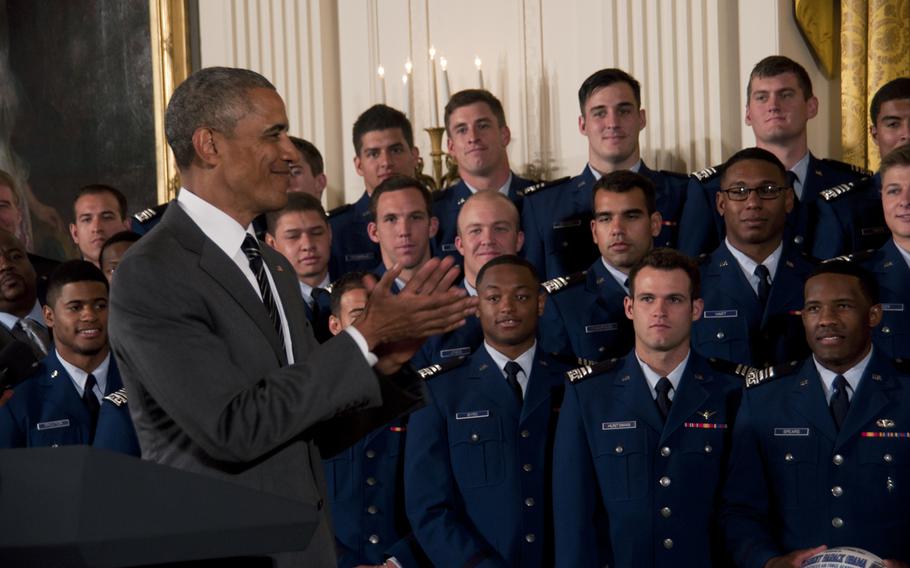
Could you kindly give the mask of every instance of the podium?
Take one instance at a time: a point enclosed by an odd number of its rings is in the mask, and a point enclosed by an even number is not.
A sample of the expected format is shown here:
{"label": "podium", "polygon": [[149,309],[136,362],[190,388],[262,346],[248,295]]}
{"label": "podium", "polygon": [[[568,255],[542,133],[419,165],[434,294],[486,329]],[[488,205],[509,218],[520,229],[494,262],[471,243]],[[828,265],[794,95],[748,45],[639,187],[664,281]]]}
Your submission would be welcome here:
{"label": "podium", "polygon": [[272,566],[268,554],[304,550],[318,525],[316,507],[206,476],[191,473],[88,446],[0,450],[0,567],[89,567],[98,568],[136,566]]}

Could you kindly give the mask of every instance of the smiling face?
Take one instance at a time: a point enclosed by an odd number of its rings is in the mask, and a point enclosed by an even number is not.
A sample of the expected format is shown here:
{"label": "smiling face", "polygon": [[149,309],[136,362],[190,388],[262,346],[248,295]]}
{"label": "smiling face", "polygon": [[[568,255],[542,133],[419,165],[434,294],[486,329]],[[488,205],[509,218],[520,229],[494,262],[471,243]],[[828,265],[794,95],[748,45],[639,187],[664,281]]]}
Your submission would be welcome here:
{"label": "smiling face", "polygon": [[487,103],[481,101],[455,109],[450,116],[448,125],[448,151],[456,159],[460,171],[474,177],[487,177],[498,171],[508,168],[507,146],[510,140],[510,132],[507,126],[501,125]]}
{"label": "smiling face", "polygon": [[410,148],[400,128],[391,128],[383,130],[369,131],[362,136],[360,153],[354,159],[355,167],[358,174],[363,177],[367,194],[372,195],[373,190],[383,181],[394,175],[402,175],[413,176],[416,170],[418,152],[416,148]]}
{"label": "smiling face", "polygon": [[639,108],[631,86],[624,82],[616,82],[593,92],[584,104],[584,113],[579,119],[579,131],[588,138],[589,148],[589,160],[594,168],[603,173],[632,167],[640,158],[639,143],[639,134],[646,124],[646,115],[644,110]]}
{"label": "smiling face", "polygon": [[626,316],[632,320],[635,333],[637,351],[668,352],[688,347],[692,323],[701,316],[703,305],[702,299],[692,300],[690,289],[691,285],[688,274],[682,269],[663,270],[646,266],[637,272],[632,288],[635,297],[625,297],[624,302]]}
{"label": "smiling face", "polygon": [[36,273],[28,258],[24,247],[14,235],[4,230],[0,230],[0,312],[10,313],[19,317],[23,317],[34,307],[36,299]]}
{"label": "smiling face", "polygon": [[54,340],[56,348],[64,360],[74,363],[82,359],[102,357],[107,354],[108,291],[103,283],[92,281],[70,282],[62,286],[53,304],[44,307],[44,316],[48,327],[53,329]]}
{"label": "smiling face", "polygon": [[819,101],[813,96],[806,99],[795,74],[789,71],[778,75],[767,77],[756,76],[751,79],[751,92],[746,108],[745,123],[752,128],[758,145],[783,145],[806,136],[806,123],[817,115]]}
{"label": "smiling face", "polygon": [[648,216],[646,200],[643,190],[635,188],[629,191],[619,192],[600,189],[596,192],[594,200],[595,209],[591,227],[593,238],[603,259],[615,268],[626,273],[643,258],[651,248],[653,238],[659,234],[661,226],[661,217],[658,211]]}
{"label": "smiling face", "polygon": [[[774,199],[761,199],[756,191],[750,191],[746,200],[738,201],[731,199],[722,191],[718,192],[716,198],[717,208],[724,220],[727,236],[735,248],[742,250],[750,245],[771,244],[775,246],[782,239],[787,214],[793,209],[793,191],[788,189]],[[721,182],[721,189],[736,187],[753,188],[770,185],[781,187],[788,185],[786,178],[773,164],[762,160],[745,159],[732,164],[724,173]]]}
{"label": "smiling face", "polygon": [[881,322],[881,304],[872,305],[864,295],[858,278],[850,275],[824,273],[808,279],[805,284],[805,301],[802,316],[807,341],[815,357],[823,366],[838,373],[847,371],[863,359],[871,347],[872,329]]}
{"label": "smiling face", "polygon": [[508,355],[519,355],[531,347],[535,341],[538,319],[543,313],[544,297],[539,294],[539,286],[537,281],[526,267],[512,264],[501,264],[487,269],[478,287],[479,306],[478,314],[486,342],[499,352]]}
{"label": "smiling face", "polygon": [[465,278],[473,285],[477,273],[486,262],[501,255],[517,253],[523,244],[524,236],[519,229],[519,216],[516,208],[505,198],[500,199],[498,193],[488,195],[479,192],[465,203],[458,215],[458,235],[455,240],[456,249],[464,256]]}

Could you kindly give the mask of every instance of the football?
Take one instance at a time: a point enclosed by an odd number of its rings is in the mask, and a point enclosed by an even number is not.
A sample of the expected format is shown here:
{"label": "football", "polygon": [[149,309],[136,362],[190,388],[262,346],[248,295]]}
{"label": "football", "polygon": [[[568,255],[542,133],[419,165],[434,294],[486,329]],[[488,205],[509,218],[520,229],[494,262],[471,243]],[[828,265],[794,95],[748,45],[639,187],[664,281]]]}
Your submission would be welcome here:
{"label": "football", "polygon": [[802,565],[804,568],[808,567],[815,568],[884,568],[884,561],[877,556],[863,549],[848,547],[837,547],[826,550],[807,559]]}

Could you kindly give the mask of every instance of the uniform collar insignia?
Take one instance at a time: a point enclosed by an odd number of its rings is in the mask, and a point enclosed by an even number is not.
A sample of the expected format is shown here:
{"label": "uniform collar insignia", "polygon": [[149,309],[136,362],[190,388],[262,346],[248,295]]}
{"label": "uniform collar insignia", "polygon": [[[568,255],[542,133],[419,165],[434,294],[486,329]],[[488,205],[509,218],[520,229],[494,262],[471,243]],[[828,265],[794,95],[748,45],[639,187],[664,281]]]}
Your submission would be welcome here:
{"label": "uniform collar insignia", "polygon": [[705,410],[697,413],[699,416],[703,417],[706,421],[710,419],[712,416],[716,414],[716,411],[709,411]]}
{"label": "uniform collar insignia", "polygon": [[880,428],[892,428],[895,426],[895,422],[893,420],[885,418],[881,418],[876,421],[876,426]]}

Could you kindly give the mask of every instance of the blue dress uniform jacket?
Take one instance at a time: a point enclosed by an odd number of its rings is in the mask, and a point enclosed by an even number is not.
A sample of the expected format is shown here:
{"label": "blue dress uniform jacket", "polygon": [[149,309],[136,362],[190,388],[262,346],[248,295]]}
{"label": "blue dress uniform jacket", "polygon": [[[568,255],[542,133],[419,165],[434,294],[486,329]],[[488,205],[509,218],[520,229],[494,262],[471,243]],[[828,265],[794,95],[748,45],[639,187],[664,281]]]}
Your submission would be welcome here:
{"label": "blue dress uniform jacket", "polygon": [[881,198],[881,178],[879,174],[856,181],[836,186],[822,191],[818,204],[818,216],[815,240],[812,251],[813,256],[820,259],[827,259],[837,256],[865,250],[881,248],[890,237],[890,232],[884,220]]}
{"label": "blue dress uniform jacket", "polygon": [[142,456],[127,402],[127,395],[124,387],[104,397],[101,405],[93,443],[93,446],[103,448],[137,457]]}
{"label": "blue dress uniform jacket", "polygon": [[[433,244],[434,257],[454,256],[459,264],[463,264],[463,256],[455,249],[455,238],[457,234],[457,218],[463,204],[473,194],[463,180],[460,181],[436,194],[433,206],[433,215],[438,218],[439,228]],[[521,214],[522,206],[522,198],[521,191],[530,186],[535,182],[519,177],[513,173],[508,192],[508,196],[516,206]]]}
{"label": "blue dress uniform jacket", "polygon": [[[679,250],[691,256],[697,256],[712,250],[722,243],[725,235],[725,224],[716,207],[716,196],[720,189],[719,166],[695,173],[690,177],[687,197],[680,222]],[[803,183],[802,198],[796,200],[787,220],[786,241],[795,244],[802,250],[810,252],[813,245],[818,214],[819,195],[823,190],[839,185],[859,180],[870,173],[851,165],[833,160],[819,159],[810,153],[806,179]]]}
{"label": "blue dress uniform jacket", "polygon": [[873,254],[871,258],[864,263],[865,267],[873,273],[878,283],[883,317],[881,323],[874,330],[873,339],[877,347],[881,348],[889,358],[910,359],[910,306],[910,268],[893,240],[889,240],[885,245]]}
{"label": "blue dress uniform jacket", "polygon": [[[411,364],[416,370],[449,361],[455,358],[469,356],[483,343],[484,337],[478,316],[471,315],[465,318],[465,324],[457,329],[444,334],[430,336],[411,360]],[[463,278],[459,287],[465,288]]]}
{"label": "blue dress uniform jacket", "polygon": [[910,405],[907,389],[910,377],[898,373],[878,351],[874,353],[854,395],[842,429],[837,431],[813,359],[792,363],[796,371],[746,391],[735,425],[729,475],[725,485],[721,519],[728,547],[738,567],[761,568],[772,557],[819,545],[860,547],[881,557],[910,561],[910,518],[907,514],[910,499]]}
{"label": "blue dress uniform jacket", "polygon": [[594,361],[623,356],[630,351],[634,343],[634,334],[631,321],[625,315],[623,303],[626,293],[598,258],[588,269],[586,274],[564,288],[550,293],[547,299],[540,326],[541,344],[548,353],[558,353],[566,356],[571,355]]}
{"label": "blue dress uniform jacket", "polygon": [[550,514],[551,450],[556,418],[563,391],[563,374],[568,368],[543,354],[538,347],[523,404],[519,403],[485,348],[479,349],[461,366],[427,382],[433,403],[411,415],[405,458],[405,476],[407,512],[416,536],[423,549],[436,567],[498,566],[532,567],[552,565],[552,527]]}
{"label": "blue dress uniform jacket", "polygon": [[729,452],[732,422],[741,399],[742,383],[739,378],[716,371],[702,358],[692,351],[680,382],[665,424],[634,352],[619,360],[611,371],[568,384],[557,431],[554,458],[554,516],[557,566],[573,567],[602,566],[604,559],[598,559],[598,510],[598,497],[605,511],[612,557],[608,561],[610,568],[695,567],[725,566],[716,515],[721,489],[721,480]]}
{"label": "blue dress uniform jacket", "polygon": [[803,290],[805,281],[815,267],[792,246],[785,243],[772,284],[767,306],[762,310],[756,294],[751,287],[738,263],[724,243],[705,260],[701,267],[701,284],[704,307],[702,318],[693,324],[692,345],[701,355],[762,367],[805,357],[810,352],[805,340],[800,311],[803,306]]}
{"label": "blue dress uniform jacket", "polygon": [[381,261],[380,249],[378,244],[373,242],[368,236],[367,227],[372,220],[369,207],[371,198],[365,193],[353,204],[345,205],[329,212],[329,221],[332,231],[332,238],[330,272],[336,275],[341,275],[354,271],[369,271]]}
{"label": "blue dress uniform jacket", "polygon": [[306,317],[312,328],[314,336],[320,343],[324,343],[333,337],[329,328],[329,317],[331,314],[331,298],[329,290],[322,290],[321,292],[314,294],[314,302],[316,310],[304,301]]}
{"label": "blue dress uniform jacket", "polygon": [[[53,351],[44,358],[34,374],[16,387],[13,396],[0,410],[0,448],[35,447],[53,447],[67,445],[89,444],[92,437],[90,415],[74,385],[70,376]],[[123,387],[115,360],[112,355],[107,378],[106,395]]]}
{"label": "blue dress uniform jacket", "polygon": [[[581,173],[563,184],[534,193],[525,197],[522,212],[522,222],[525,235],[525,256],[538,270],[543,280],[582,271],[600,255],[593,242],[590,227],[592,217],[592,189],[596,179],[587,165]],[[655,240],[654,246],[674,246],[677,239],[677,226],[686,196],[685,176],[668,172],[650,170],[643,162],[638,173],[651,179],[655,183],[657,207],[664,219],[664,225],[660,234]]]}

